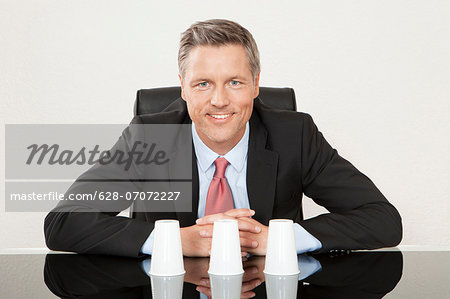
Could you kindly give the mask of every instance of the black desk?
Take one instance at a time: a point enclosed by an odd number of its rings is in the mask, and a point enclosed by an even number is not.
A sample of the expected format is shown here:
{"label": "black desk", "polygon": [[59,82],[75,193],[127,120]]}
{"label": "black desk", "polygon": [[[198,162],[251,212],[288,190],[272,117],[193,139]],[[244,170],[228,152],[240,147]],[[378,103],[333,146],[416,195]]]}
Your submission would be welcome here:
{"label": "black desk", "polygon": [[[373,251],[371,252],[353,252],[349,254],[332,256],[326,255],[317,255],[313,257],[320,262],[322,267],[320,271],[300,281],[296,285],[298,298],[450,298],[450,251]],[[152,298],[152,288],[149,277],[143,272],[141,260],[106,256],[66,254],[46,254],[17,252],[11,252],[7,254],[0,254],[0,274],[1,278],[0,291],[0,298]],[[245,272],[243,289],[256,293],[255,298],[267,298],[265,277],[262,271],[264,267],[264,257],[253,257],[244,263]],[[195,284],[202,278],[207,278],[208,259],[185,258],[186,273],[183,279],[183,298],[201,298]],[[265,282],[254,288],[251,282],[258,278]]]}

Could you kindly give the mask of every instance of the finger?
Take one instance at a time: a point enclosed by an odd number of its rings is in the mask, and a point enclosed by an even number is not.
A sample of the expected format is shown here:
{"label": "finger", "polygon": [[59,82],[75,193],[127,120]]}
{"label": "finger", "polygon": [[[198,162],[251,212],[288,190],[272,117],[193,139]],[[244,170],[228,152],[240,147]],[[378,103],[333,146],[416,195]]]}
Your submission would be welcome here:
{"label": "finger", "polygon": [[203,278],[199,281],[199,285],[206,287],[208,287],[208,289],[210,285],[210,281],[209,278]]}
{"label": "finger", "polygon": [[260,233],[262,229],[261,228],[259,225],[254,225],[256,224],[243,220],[246,218],[239,218],[238,221],[238,227],[240,231],[245,231],[253,233]]}
{"label": "finger", "polygon": [[250,291],[259,286],[262,282],[260,279],[252,279],[254,280],[244,282],[242,283],[242,287],[241,291],[242,293]]}
{"label": "finger", "polygon": [[250,298],[252,298],[256,296],[257,295],[253,292],[244,292],[246,293],[241,293],[241,298],[245,299]]}
{"label": "finger", "polygon": [[229,219],[242,217],[247,218],[253,216],[255,213],[255,211],[250,209],[240,208],[242,209],[233,209],[229,210],[224,213],[221,213],[209,215],[197,219],[196,223],[198,224],[211,223],[219,219]]}
{"label": "finger", "polygon": [[211,242],[208,242],[208,244],[203,244],[202,247],[202,254],[203,254],[202,256],[206,257],[210,257],[211,253]]}
{"label": "finger", "polygon": [[[244,265],[244,272],[245,270],[243,278],[244,280],[246,276],[247,275],[258,274],[259,270],[258,271],[258,267],[254,266],[246,267]],[[250,279],[245,279],[247,280],[248,280]]]}
{"label": "finger", "polygon": [[260,254],[257,248],[256,248],[244,246],[241,246],[241,251],[246,251],[253,256],[261,256],[261,252]]}
{"label": "finger", "polygon": [[263,269],[265,265],[265,256],[252,256],[251,258],[246,261],[243,265],[244,269],[255,267],[259,269]]}
{"label": "finger", "polygon": [[250,217],[254,215],[255,213],[255,211],[250,209],[242,208],[240,209],[233,209],[229,210],[224,213],[225,215],[237,218],[240,217]]}
{"label": "finger", "polygon": [[[243,238],[240,238],[241,249],[242,248],[249,248],[250,250],[255,248],[258,247],[258,242],[255,240]],[[248,253],[248,250],[240,250],[243,251],[247,251]]]}
{"label": "finger", "polygon": [[259,236],[258,234],[246,231],[239,231],[239,234],[240,238],[256,240],[260,239],[257,237]]}
{"label": "finger", "polygon": [[[261,274],[254,274],[250,275],[245,275],[247,276],[243,277],[244,281],[251,281],[256,279],[260,279],[261,278]],[[251,289],[250,287],[249,291]]]}
{"label": "finger", "polygon": [[263,227],[261,226],[265,226],[263,224],[252,218],[246,217],[238,217],[238,221],[239,220],[245,221],[256,226]]}
{"label": "finger", "polygon": [[212,236],[212,229],[203,229],[199,231],[200,236],[203,238],[211,238]]}
{"label": "finger", "polygon": [[[238,227],[240,231],[245,231],[253,233],[259,233],[263,230],[262,229],[258,222],[251,222],[244,220],[250,218],[239,218],[238,221]],[[197,219],[196,222],[199,225],[204,225],[213,224],[215,220],[224,219],[235,219],[234,217],[228,216],[224,214],[212,214],[214,215],[210,215]],[[205,230],[201,232],[203,237],[210,237],[212,236],[212,232],[207,233]]]}
{"label": "finger", "polygon": [[202,293],[206,295],[207,296],[211,296],[211,292],[210,288],[201,286],[197,286],[196,289],[197,291]]}
{"label": "finger", "polygon": [[213,224],[214,222],[214,221],[222,219],[234,219],[236,218],[223,214],[225,213],[220,213],[218,214],[214,214],[205,216],[196,220],[196,224],[200,225],[209,224]]}

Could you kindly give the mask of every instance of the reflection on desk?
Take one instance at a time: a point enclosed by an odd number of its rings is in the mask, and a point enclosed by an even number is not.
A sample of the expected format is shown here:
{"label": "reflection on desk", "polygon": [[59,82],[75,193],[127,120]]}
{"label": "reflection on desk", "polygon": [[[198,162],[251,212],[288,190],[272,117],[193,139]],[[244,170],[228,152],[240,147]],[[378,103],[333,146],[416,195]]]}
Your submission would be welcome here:
{"label": "reflection on desk", "polygon": [[[47,286],[54,294],[62,298],[152,298],[152,285],[149,277],[142,269],[142,260],[117,257],[89,255],[70,255],[48,254],[45,261],[44,279]],[[322,270],[297,282],[296,298],[381,298],[395,288],[402,275],[403,261],[402,252],[356,252],[341,256],[313,255],[315,259],[320,262]],[[182,298],[201,298],[197,287],[208,295],[210,281],[207,273],[209,258],[184,258],[186,272],[183,283]],[[264,257],[251,257],[244,262],[245,273],[242,278],[242,297],[247,298],[254,294],[257,298],[273,298],[267,296],[265,278],[263,271],[264,267]]]}

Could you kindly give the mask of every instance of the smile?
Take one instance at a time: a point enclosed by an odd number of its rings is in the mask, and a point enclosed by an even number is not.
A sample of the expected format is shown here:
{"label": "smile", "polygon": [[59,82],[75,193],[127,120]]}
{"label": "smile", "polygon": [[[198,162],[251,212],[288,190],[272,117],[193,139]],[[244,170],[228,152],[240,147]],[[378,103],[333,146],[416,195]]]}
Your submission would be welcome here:
{"label": "smile", "polygon": [[231,114],[207,114],[213,118],[218,119],[225,119],[231,116],[232,116],[233,113],[229,113]]}

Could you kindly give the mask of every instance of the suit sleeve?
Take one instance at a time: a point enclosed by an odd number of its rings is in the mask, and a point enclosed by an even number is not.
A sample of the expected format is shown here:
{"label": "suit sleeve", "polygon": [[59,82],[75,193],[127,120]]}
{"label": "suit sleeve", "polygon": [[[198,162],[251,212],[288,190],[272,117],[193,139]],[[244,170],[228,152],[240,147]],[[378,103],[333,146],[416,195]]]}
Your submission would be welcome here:
{"label": "suit sleeve", "polygon": [[[109,201],[99,200],[67,201],[60,202],[46,217],[44,223],[44,233],[47,246],[53,250],[68,251],[80,253],[105,254],[136,257],[141,255],[140,250],[153,228],[153,224],[142,221],[116,215],[130,206],[132,202],[123,198]],[[92,195],[99,191],[106,191],[113,190],[120,193],[139,190],[139,183],[130,179],[130,177],[139,177],[141,174],[134,164],[125,174],[122,168],[112,163],[106,165],[97,163],[90,169],[80,176],[72,185],[66,193],[66,197],[70,194],[88,194]],[[110,151],[112,153],[118,151],[129,153],[134,138],[128,127]],[[134,123],[139,121],[134,119]],[[116,179],[120,179],[118,183]]]}
{"label": "suit sleeve", "polygon": [[370,179],[353,166],[350,162],[341,157],[336,150],[332,148],[318,130],[311,117],[305,113],[302,136],[302,181],[304,194],[311,198],[318,204],[324,207],[330,212],[307,220],[300,221],[299,224],[314,236],[322,243],[322,248],[317,252],[321,253],[341,249],[371,249],[394,246],[398,245],[402,237],[402,227],[401,218],[395,207],[387,200]]}

